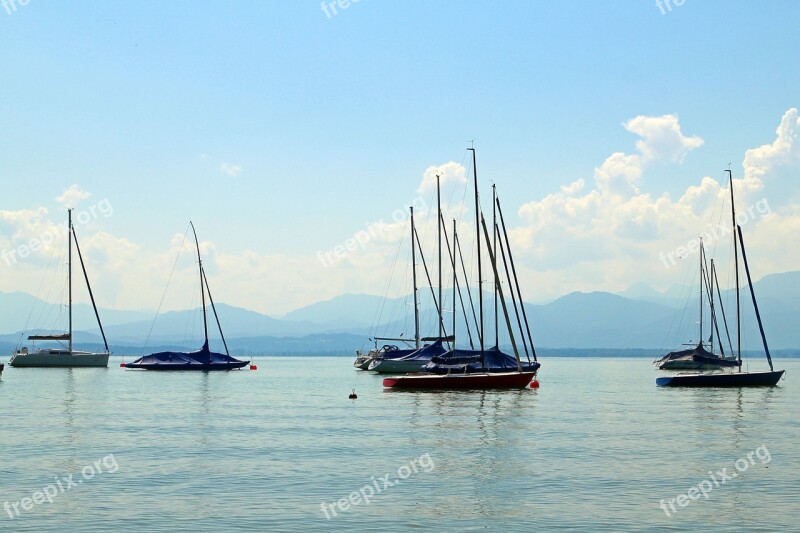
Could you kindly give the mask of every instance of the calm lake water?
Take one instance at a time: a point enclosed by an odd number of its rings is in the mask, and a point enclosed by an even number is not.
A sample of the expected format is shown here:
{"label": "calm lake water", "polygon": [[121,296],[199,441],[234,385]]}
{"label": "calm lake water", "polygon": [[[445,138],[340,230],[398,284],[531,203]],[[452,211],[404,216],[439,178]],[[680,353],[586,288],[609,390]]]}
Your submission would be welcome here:
{"label": "calm lake water", "polygon": [[[452,531],[529,531],[533,529],[618,530],[795,530],[800,522],[799,454],[800,360],[777,359],[776,368],[787,368],[787,379],[771,389],[658,389],[649,359],[595,358],[544,358],[539,390],[435,393],[383,392],[381,377],[354,370],[348,357],[257,358],[259,370],[222,373],[152,373],[120,369],[117,357],[107,369],[6,369],[0,391],[0,504],[9,503],[0,516],[1,531]],[[367,504],[358,493],[343,509],[335,503],[359,491],[371,499]],[[669,515],[659,505],[675,500]],[[706,488],[707,497],[692,491],[692,487]],[[359,399],[347,399],[353,387]],[[767,365],[753,360],[753,370]]]}

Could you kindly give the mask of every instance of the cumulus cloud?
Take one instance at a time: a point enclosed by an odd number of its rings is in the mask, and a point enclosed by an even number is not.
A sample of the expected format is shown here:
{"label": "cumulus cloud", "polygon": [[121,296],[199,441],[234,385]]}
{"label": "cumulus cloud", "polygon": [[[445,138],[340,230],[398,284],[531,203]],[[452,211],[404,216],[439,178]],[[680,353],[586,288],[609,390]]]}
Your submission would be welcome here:
{"label": "cumulus cloud", "polygon": [[[641,191],[649,166],[658,162],[680,164],[689,152],[703,145],[701,137],[683,135],[677,116],[668,115],[659,117],[639,116],[623,124],[627,130],[640,136],[635,153],[615,152],[594,170],[594,187],[588,190],[582,178],[543,198],[524,203],[517,213],[524,223],[512,231],[516,249],[520,249],[528,265],[535,270],[531,278],[549,282],[532,284],[541,297],[555,297],[574,290],[621,290],[640,280],[661,288],[675,283],[674,275],[679,269],[665,269],[660,257],[704,232],[712,224],[727,223],[729,204],[726,176],[701,177],[675,200],[666,194],[655,196]],[[747,151],[743,158],[744,176],[734,180],[738,209],[742,211],[766,200],[767,186],[775,182],[797,195],[796,177],[800,169],[799,122],[797,109],[790,109],[783,117],[773,142]],[[799,268],[798,258],[787,252],[785,246],[800,223],[800,207],[791,202],[784,209],[750,218],[747,228],[754,253],[765,253],[782,259],[762,263],[763,273]]]}
{"label": "cumulus cloud", "polygon": [[424,173],[422,181],[417,190],[418,193],[422,194],[436,189],[436,176],[439,175],[440,186],[447,184],[465,184],[467,180],[464,167],[453,161],[441,165],[428,167]]}
{"label": "cumulus cloud", "polygon": [[66,208],[72,208],[77,206],[81,201],[91,197],[91,193],[80,189],[80,188],[77,184],[73,184],[60,195],[56,199],[59,204]]}
{"label": "cumulus cloud", "polygon": [[[726,175],[698,176],[677,196],[647,192],[648,169],[660,164],[679,166],[688,153],[702,146],[701,138],[683,133],[677,117],[670,115],[659,117],[636,117],[622,125],[637,137],[634,147],[619,147],[585,176],[521,204],[515,216],[507,202],[506,220],[526,300],[554,298],[576,290],[622,290],[640,281],[661,289],[684,280],[675,276],[689,270],[681,267],[667,269],[659,258],[660,252],[670,252],[707,229],[710,222],[727,222],[728,195]],[[314,251],[290,256],[258,249],[230,250],[205,240],[200,244],[216,300],[273,314],[348,292],[383,294],[392,275],[400,280],[390,294],[401,295],[410,292],[409,275],[405,275],[409,259],[407,206],[419,200],[417,225],[430,267],[435,239],[435,173],[455,192],[453,205],[446,203],[446,220],[457,218],[468,269],[473,259],[469,240],[475,231],[467,169],[453,161],[428,167],[421,176],[416,198],[387,204],[385,216],[346,233],[329,248],[366,234],[370,241],[349,251],[341,260],[324,265]],[[800,202],[790,200],[798,192],[797,177],[800,173],[800,125],[797,109],[790,109],[782,118],[774,137],[759,140],[742,156],[744,173],[734,171],[737,203],[741,212],[767,198],[773,210],[748,222],[745,229],[749,255],[759,258],[750,265],[756,278],[771,272],[800,269],[800,258],[791,246],[800,230]],[[188,308],[187,296],[197,296],[196,262],[182,236],[144,247],[120,235],[111,235],[88,226],[80,242],[90,262],[93,287],[102,306],[154,309],[161,298],[182,242],[185,259],[173,273],[170,293],[180,295],[166,308]],[[46,207],[0,212],[0,247],[11,248],[55,227],[61,235],[64,229],[50,219]],[[40,285],[45,266],[26,262],[25,268],[9,267],[0,261],[0,290],[26,290]],[[75,186],[72,194],[86,194]],[[467,194],[466,207],[459,205]]]}
{"label": "cumulus cloud", "polygon": [[234,164],[222,162],[219,169],[222,173],[229,177],[237,177],[241,173],[243,169],[241,165]]}
{"label": "cumulus cloud", "polygon": [[689,152],[703,145],[704,141],[698,136],[685,137],[681,131],[678,117],[674,115],[665,115],[657,117],[640,115],[628,121],[624,126],[630,132],[638,135],[642,138],[636,143],[636,147],[642,155],[643,161],[660,160],[668,160],[679,164]]}

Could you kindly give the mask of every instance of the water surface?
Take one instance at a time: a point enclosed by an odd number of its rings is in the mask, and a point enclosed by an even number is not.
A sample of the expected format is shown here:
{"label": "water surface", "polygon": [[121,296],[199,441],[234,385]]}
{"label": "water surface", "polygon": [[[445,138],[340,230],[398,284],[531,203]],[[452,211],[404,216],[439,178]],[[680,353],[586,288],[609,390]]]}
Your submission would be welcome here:
{"label": "water surface", "polygon": [[[349,358],[319,357],[259,358],[259,370],[222,373],[162,373],[122,370],[115,358],[108,369],[14,369],[7,367],[0,388],[0,502],[16,503],[70,475],[83,482],[25,511],[1,511],[2,531],[380,531],[516,531],[559,528],[596,531],[705,529],[770,531],[795,528],[800,521],[797,442],[800,434],[796,413],[800,398],[800,360],[778,360],[776,366],[789,371],[778,387],[765,389],[657,389],[650,360],[625,358],[551,358],[543,361],[540,390],[430,393],[384,392],[380,377],[353,369]],[[744,471],[695,500],[668,514],[658,506],[696,487],[716,471],[736,472],[735,462],[758,449],[769,451],[768,463],[755,455]],[[370,498],[326,518],[320,505],[335,503],[388,475],[391,482],[408,473],[415,459],[418,471]],[[353,387],[359,399],[347,399]]]}

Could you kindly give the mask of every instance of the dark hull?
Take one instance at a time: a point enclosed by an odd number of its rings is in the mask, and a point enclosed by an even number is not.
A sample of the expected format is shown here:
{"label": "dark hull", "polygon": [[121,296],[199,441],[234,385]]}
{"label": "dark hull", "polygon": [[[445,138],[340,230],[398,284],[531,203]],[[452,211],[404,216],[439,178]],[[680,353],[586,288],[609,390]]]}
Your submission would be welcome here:
{"label": "dark hull", "polygon": [[709,374],[688,374],[657,378],[655,383],[659,386],[672,387],[750,387],[775,386],[784,374],[784,369],[779,371],[759,372],[748,373],[744,372]]}
{"label": "dark hull", "polygon": [[222,371],[239,369],[249,364],[249,361],[242,361],[228,355],[209,351],[207,342],[199,351],[186,353],[182,352],[161,352],[144,356],[131,363],[125,364],[125,368],[134,369],[165,371]]}
{"label": "dark hull", "polygon": [[383,383],[384,387],[398,389],[453,390],[520,389],[527,387],[535,376],[537,372],[509,372],[497,374],[470,374],[448,375],[412,375],[384,378]]}
{"label": "dark hull", "polygon": [[124,368],[133,369],[151,370],[164,371],[222,371],[240,369],[250,363],[246,361],[238,361],[236,362],[212,363],[161,363],[145,364],[137,363],[127,363]]}

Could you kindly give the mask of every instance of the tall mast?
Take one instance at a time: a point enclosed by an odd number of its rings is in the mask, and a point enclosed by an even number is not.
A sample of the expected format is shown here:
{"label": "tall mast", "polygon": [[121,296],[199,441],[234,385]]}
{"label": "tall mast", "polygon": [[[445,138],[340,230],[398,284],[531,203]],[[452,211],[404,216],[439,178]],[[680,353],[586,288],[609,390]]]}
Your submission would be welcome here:
{"label": "tall mast", "polygon": [[440,317],[439,318],[439,336],[440,340],[444,335],[443,316],[443,303],[442,292],[443,288],[442,271],[442,241],[441,206],[440,183],[440,177],[437,173],[436,177],[437,187],[437,224],[438,246],[438,279],[439,287],[438,296]]}
{"label": "tall mast", "polygon": [[[517,370],[520,372],[522,371],[518,348],[517,347],[511,324],[509,315],[503,294],[500,292],[500,300],[503,310],[505,319],[517,366]],[[489,255],[494,275],[496,281],[499,281],[499,275],[497,269],[495,252],[491,249],[490,244],[488,231],[486,225],[485,220],[481,215],[481,221],[485,235]]]}
{"label": "tall mast", "polygon": [[[735,237],[737,229],[735,210],[734,191],[732,177],[732,171],[728,169],[731,197],[731,203],[732,225],[734,236],[735,273],[736,283],[736,308],[737,330],[737,359],[741,364],[741,322],[740,299],[740,284],[739,277],[738,254],[738,247],[736,237]],[[739,369],[741,372],[741,365],[739,365]]]}
{"label": "tall mast", "polygon": [[[714,330],[717,325],[715,313],[714,300],[714,290],[713,283],[711,283],[711,273],[709,273],[708,278],[709,291],[710,293],[709,299],[710,303],[711,323],[711,333],[710,337],[711,347],[712,354],[714,350]],[[710,261],[711,267],[711,272],[715,271],[714,270],[714,260],[713,257]],[[721,338],[720,341],[721,346]]]}
{"label": "tall mast", "polygon": [[[452,267],[453,275],[453,286],[452,290],[453,294],[452,296],[453,314],[452,322],[453,348],[455,351],[455,343],[456,321],[456,303],[457,281],[457,275],[455,255],[454,250],[451,256]],[[457,224],[456,219],[453,219],[453,229],[454,241],[456,234],[457,230],[456,225]]]}
{"label": "tall mast", "polygon": [[190,220],[190,224],[192,228],[195,240],[199,267],[199,278],[201,290],[201,296],[203,313],[205,342],[203,347],[208,348],[208,337],[207,314],[205,299],[205,290],[203,276],[203,270],[199,247],[199,243],[193,223]]}
{"label": "tall mast", "polygon": [[480,317],[479,332],[481,352],[481,361],[483,367],[484,337],[484,328],[483,305],[482,286],[481,247],[480,214],[478,187],[477,181],[476,154],[474,148],[468,148],[472,153],[473,164],[474,186],[475,208],[476,232],[476,245],[477,255],[478,279],[479,313]]}
{"label": "tall mast", "polygon": [[[495,262],[497,258],[497,225],[496,200],[496,185],[492,183],[492,190],[493,222],[493,246]],[[495,347],[499,347],[498,300],[498,282],[496,278],[493,285],[494,287],[494,312],[495,334]]]}
{"label": "tall mast", "polygon": [[105,345],[106,352],[110,352],[107,341],[96,304],[90,282],[89,281],[88,275],[79,245],[78,239],[73,227],[71,230],[71,234],[74,239],[76,249],[82,269],[87,288],[100,331]]}
{"label": "tall mast", "polygon": [[700,273],[699,284],[700,288],[699,299],[699,309],[700,313],[699,330],[699,339],[700,345],[702,348],[703,340],[703,294],[704,288],[703,284],[704,280],[704,271],[703,267],[704,255],[704,250],[702,237],[700,237]]}
{"label": "tall mast", "polygon": [[415,345],[418,350],[420,347],[419,318],[418,298],[417,291],[416,262],[416,251],[414,217],[413,206],[410,206],[411,235],[412,257],[412,268],[413,290],[415,321]]}
{"label": "tall mast", "polygon": [[529,343],[531,347],[531,351],[536,362],[537,358],[531,334],[523,299],[520,288],[517,274],[509,240],[499,199],[497,197],[496,202],[499,215],[508,254],[509,260],[511,264],[514,281],[525,325]]}
{"label": "tall mast", "polygon": [[72,310],[72,219],[71,215],[73,209],[69,207],[68,212],[68,304],[69,328],[68,350],[72,352],[73,319]]}
{"label": "tall mast", "polygon": [[774,371],[773,365],[766,338],[762,322],[753,287],[746,255],[741,229],[741,227],[737,225],[738,240],[741,246],[742,254],[749,288],[751,295],[754,308],[765,352],[771,371]]}

